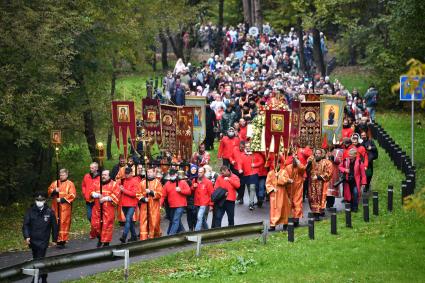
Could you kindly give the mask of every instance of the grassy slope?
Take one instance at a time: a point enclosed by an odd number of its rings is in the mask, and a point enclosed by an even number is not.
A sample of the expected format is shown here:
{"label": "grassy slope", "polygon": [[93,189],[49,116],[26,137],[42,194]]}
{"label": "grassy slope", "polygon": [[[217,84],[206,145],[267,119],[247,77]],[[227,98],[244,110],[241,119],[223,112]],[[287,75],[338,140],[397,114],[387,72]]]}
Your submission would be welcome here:
{"label": "grassy slope", "polygon": [[[204,247],[200,259],[195,258],[193,251],[187,251],[140,263],[132,264],[130,272],[130,282],[168,282],[193,282],[201,280],[211,282],[262,282],[285,281],[314,282],[420,282],[425,274],[425,221],[412,212],[405,211],[401,208],[400,185],[403,176],[395,168],[384,151],[380,149],[379,161],[375,163],[375,173],[372,188],[380,192],[380,217],[371,216],[371,223],[363,223],[362,213],[353,215],[353,230],[345,228],[342,213],[338,217],[338,236],[330,236],[328,220],[316,224],[316,241],[308,240],[307,228],[296,229],[296,244],[287,243],[286,233],[274,233],[266,246],[261,245],[257,239],[242,240],[237,242]],[[401,145],[407,144],[410,136],[399,132],[407,132],[408,120],[402,119],[405,115],[388,113],[379,115],[379,120]],[[122,270],[119,269],[82,279],[79,282],[119,282],[122,278]],[[395,185],[395,212],[391,214],[386,212],[386,189],[389,184]],[[417,154],[418,159],[424,159],[425,153],[418,149]],[[424,184],[424,177],[418,174],[420,184]],[[423,137],[423,129],[418,129],[418,135]]]}

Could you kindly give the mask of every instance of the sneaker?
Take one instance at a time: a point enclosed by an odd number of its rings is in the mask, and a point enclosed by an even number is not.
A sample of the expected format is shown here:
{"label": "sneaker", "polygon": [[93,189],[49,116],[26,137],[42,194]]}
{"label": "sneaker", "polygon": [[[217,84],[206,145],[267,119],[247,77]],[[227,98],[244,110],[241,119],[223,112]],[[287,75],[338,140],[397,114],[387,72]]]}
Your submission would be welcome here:
{"label": "sneaker", "polygon": [[122,236],[119,240],[122,242],[120,243],[126,243],[126,239]]}
{"label": "sneaker", "polygon": [[254,210],[254,206],[252,204],[250,205],[249,206],[249,210],[252,210],[250,211]]}

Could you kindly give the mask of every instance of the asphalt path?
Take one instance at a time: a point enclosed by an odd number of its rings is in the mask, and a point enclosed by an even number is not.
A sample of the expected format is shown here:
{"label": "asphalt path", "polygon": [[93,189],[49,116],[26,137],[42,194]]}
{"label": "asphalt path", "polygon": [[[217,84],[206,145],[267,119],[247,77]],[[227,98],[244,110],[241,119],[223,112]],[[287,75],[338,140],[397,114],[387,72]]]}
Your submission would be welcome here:
{"label": "asphalt path", "polygon": [[[61,282],[67,280],[72,280],[112,269],[123,267],[123,259],[99,264],[86,265],[76,268],[50,273],[48,277],[48,282]],[[244,199],[244,205],[236,204],[235,211],[235,225],[244,224],[269,220],[269,202],[265,203],[262,208],[255,207],[255,210],[251,211],[248,208],[249,199],[246,193]],[[87,234],[87,237],[80,239],[70,241],[65,249],[60,249],[53,247],[48,249],[47,256],[51,256],[96,248],[97,239],[90,240]],[[0,254],[0,268],[23,262],[32,258],[30,251],[21,251],[19,252],[8,252]],[[176,248],[167,248],[155,251],[139,256],[130,258],[131,263],[150,259],[188,249],[193,249],[195,244],[187,244],[189,245],[180,246]],[[299,220],[302,227],[307,224],[307,215],[309,211],[309,206],[306,199],[303,204],[304,218]],[[113,240],[111,245],[120,244],[119,239],[122,232],[122,226],[115,229]],[[167,230],[169,221],[165,219],[161,219],[161,227],[164,234]],[[337,210],[342,210],[343,206],[340,199],[336,199],[335,204]],[[185,213],[182,218],[182,222],[186,230],[188,229]],[[226,214],[223,218],[222,227],[228,226]],[[209,213],[208,220],[208,225],[211,226],[212,213]],[[27,278],[16,282],[31,282],[31,277]],[[278,226],[276,230],[279,231],[283,228]],[[138,226],[135,230],[138,231]]]}

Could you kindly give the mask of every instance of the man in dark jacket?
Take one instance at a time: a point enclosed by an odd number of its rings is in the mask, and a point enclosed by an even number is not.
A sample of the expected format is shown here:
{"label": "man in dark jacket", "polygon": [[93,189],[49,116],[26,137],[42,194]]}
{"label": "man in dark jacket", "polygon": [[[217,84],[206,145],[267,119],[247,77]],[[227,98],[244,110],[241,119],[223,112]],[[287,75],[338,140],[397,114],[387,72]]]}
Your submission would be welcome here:
{"label": "man in dark jacket", "polygon": [[[58,235],[58,227],[54,212],[47,206],[46,202],[47,194],[43,192],[34,194],[35,202],[26,212],[22,229],[24,239],[32,250],[33,259],[44,258],[49,244],[50,235],[52,235],[52,242],[56,243]],[[47,282],[47,274],[42,272],[41,276],[42,282]]]}
{"label": "man in dark jacket", "polygon": [[237,114],[233,111],[233,107],[228,103],[226,104],[227,107],[222,117],[222,120],[220,121],[221,125],[220,126],[221,132],[224,136],[226,134],[229,129],[229,128],[233,127],[234,122],[238,121],[237,118]]}
{"label": "man in dark jacket", "polygon": [[370,186],[371,180],[373,176],[373,161],[377,159],[378,157],[378,150],[373,140],[368,138],[368,136],[366,132],[362,132],[361,135],[361,139],[363,140],[362,144],[366,150],[368,155],[368,166],[366,171],[366,175],[367,181],[366,190],[368,191],[370,190]]}

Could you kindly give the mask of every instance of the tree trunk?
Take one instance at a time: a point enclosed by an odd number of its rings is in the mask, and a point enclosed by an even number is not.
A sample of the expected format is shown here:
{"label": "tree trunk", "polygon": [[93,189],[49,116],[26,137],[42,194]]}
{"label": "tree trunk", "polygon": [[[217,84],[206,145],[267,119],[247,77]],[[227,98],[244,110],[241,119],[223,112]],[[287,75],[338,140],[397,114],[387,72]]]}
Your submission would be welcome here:
{"label": "tree trunk", "polygon": [[306,63],[304,51],[304,43],[303,34],[302,21],[301,17],[298,17],[297,20],[297,33],[299,40],[299,49],[300,63],[300,67],[301,71],[305,74],[306,70]]}
{"label": "tree trunk", "polygon": [[167,70],[169,68],[168,63],[168,43],[162,30],[161,28],[159,35],[162,47],[161,52],[161,56],[162,68],[163,70]]}
{"label": "tree trunk", "polygon": [[218,26],[218,29],[216,43],[215,54],[219,55],[220,54],[220,50],[222,46],[223,32],[224,13],[224,0],[219,0]]}
{"label": "tree trunk", "polygon": [[348,41],[349,47],[348,45],[349,53],[349,65],[354,66],[352,65],[356,65],[356,58],[357,56],[356,51],[352,37],[350,36]]}
{"label": "tree trunk", "polygon": [[255,23],[255,24],[258,28],[260,33],[262,33],[263,20],[261,6],[261,1],[259,0],[253,0],[254,4]]}
{"label": "tree trunk", "polygon": [[85,97],[85,103],[84,103],[86,108],[83,112],[84,130],[84,134],[86,138],[87,143],[90,155],[93,161],[97,161],[96,152],[96,139],[94,127],[93,111],[90,107],[90,103],[89,98],[85,90],[84,83],[85,82],[80,82],[79,84],[81,89],[80,90],[80,94]]}
{"label": "tree trunk", "polygon": [[313,54],[315,62],[319,72],[320,72],[323,77],[326,75],[326,68],[324,62],[324,60],[321,48],[320,39],[320,33],[318,29],[317,28],[313,28]]}
{"label": "tree trunk", "polygon": [[250,0],[250,6],[251,22],[250,26],[256,26],[255,8],[255,0]]}
{"label": "tree trunk", "polygon": [[251,0],[242,0],[243,10],[244,22],[249,24],[249,26],[252,26],[251,11],[251,6],[250,4]]}
{"label": "tree trunk", "polygon": [[152,44],[151,49],[153,53],[151,61],[152,65],[152,68],[155,73],[157,70],[156,66],[157,62],[156,57],[156,48],[154,44],[153,46]]}
{"label": "tree trunk", "polygon": [[[117,76],[116,69],[116,61],[114,57],[112,60],[112,66],[113,68],[111,80],[111,85],[110,96],[111,102],[114,100],[116,88],[116,80]],[[112,158],[112,148],[111,150],[112,144],[112,131],[113,133],[112,119],[109,128],[108,126],[107,145],[107,160],[111,160]]]}
{"label": "tree trunk", "polygon": [[181,38],[181,35],[180,33],[180,38],[177,38],[177,40],[174,40],[173,36],[170,31],[171,30],[167,29],[167,35],[172,47],[174,53],[178,60],[179,59],[181,58],[183,61],[185,60],[183,50],[183,42]]}

